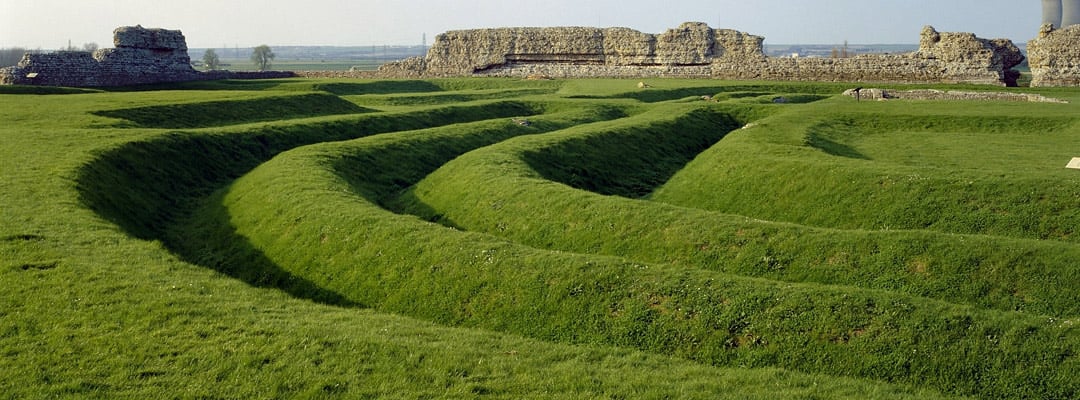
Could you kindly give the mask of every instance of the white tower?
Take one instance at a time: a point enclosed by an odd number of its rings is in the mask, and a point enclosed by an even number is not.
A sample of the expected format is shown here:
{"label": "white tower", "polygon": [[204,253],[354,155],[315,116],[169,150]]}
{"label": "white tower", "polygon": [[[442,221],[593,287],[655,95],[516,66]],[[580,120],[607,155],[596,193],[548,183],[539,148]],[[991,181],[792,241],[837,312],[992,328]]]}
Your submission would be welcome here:
{"label": "white tower", "polygon": [[1042,0],[1043,17],[1042,24],[1052,24],[1056,28],[1061,27],[1062,15],[1062,0]]}
{"label": "white tower", "polygon": [[1080,0],[1042,0],[1043,14],[1043,23],[1052,23],[1056,29],[1070,26],[1080,24]]}
{"label": "white tower", "polygon": [[1062,18],[1060,27],[1068,27],[1074,25],[1080,24],[1080,0],[1062,0]]}

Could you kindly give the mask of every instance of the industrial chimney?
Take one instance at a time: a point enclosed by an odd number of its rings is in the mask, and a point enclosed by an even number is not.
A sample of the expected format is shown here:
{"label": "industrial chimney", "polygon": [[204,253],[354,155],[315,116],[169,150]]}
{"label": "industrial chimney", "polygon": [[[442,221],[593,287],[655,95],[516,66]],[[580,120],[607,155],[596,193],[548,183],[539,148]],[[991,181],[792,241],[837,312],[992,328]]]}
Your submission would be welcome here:
{"label": "industrial chimney", "polygon": [[1043,24],[1050,23],[1056,28],[1067,27],[1073,25],[1080,24],[1080,0],[1042,0],[1043,10]]}
{"label": "industrial chimney", "polygon": [[1062,18],[1060,27],[1068,27],[1074,25],[1080,24],[1080,0],[1062,0]]}
{"label": "industrial chimney", "polygon": [[1062,0],[1042,0],[1043,15],[1042,24],[1052,24],[1054,28],[1058,28],[1061,26],[1062,18],[1062,6],[1063,8]]}

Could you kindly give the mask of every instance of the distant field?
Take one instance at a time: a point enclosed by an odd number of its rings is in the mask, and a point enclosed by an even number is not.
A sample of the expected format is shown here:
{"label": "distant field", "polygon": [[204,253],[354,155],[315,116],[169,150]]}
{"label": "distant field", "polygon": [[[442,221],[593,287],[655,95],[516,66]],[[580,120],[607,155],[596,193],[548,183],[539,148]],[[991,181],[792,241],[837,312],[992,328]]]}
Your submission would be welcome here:
{"label": "distant field", "polygon": [[[1022,89],[1071,101],[1067,104],[933,101],[860,101],[837,95],[854,84],[837,84],[654,79],[642,90],[635,80],[567,80],[453,79],[394,81],[292,79],[204,82],[121,90],[0,86],[0,284],[0,392],[7,398],[620,398],[781,399],[1080,398],[1080,263],[1080,172],[1064,166],[1080,153],[1080,89]],[[274,70],[346,70],[354,63],[275,60]]]}
{"label": "distant field", "polygon": [[[390,61],[368,60],[324,60],[320,61],[304,60],[290,60],[274,59],[271,65],[271,69],[276,70],[305,71],[347,71],[354,67],[363,70],[377,70],[379,66]],[[227,59],[222,61],[225,65],[221,68],[236,71],[252,71],[256,69],[253,63],[246,59],[240,60]]]}

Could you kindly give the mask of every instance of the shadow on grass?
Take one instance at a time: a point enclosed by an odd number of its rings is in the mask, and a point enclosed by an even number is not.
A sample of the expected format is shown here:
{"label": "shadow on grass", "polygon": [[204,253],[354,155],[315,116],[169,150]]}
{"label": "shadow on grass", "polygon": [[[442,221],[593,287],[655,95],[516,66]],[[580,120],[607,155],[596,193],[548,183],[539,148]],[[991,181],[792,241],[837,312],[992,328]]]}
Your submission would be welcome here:
{"label": "shadow on grass", "polygon": [[374,111],[359,106],[333,95],[313,93],[301,95],[265,97],[250,99],[242,99],[128,108],[93,112],[96,115],[130,121],[140,127],[176,129],[220,126],[233,124],[335,115],[364,113]]}
{"label": "shadow on grass", "polygon": [[814,134],[809,134],[806,139],[806,144],[812,147],[831,155],[836,156],[854,159],[869,160],[871,158],[863,154],[856,149],[845,144],[837,142],[825,136]]}
{"label": "shadow on grass", "polygon": [[701,109],[690,113],[673,121],[646,123],[609,132],[570,138],[546,148],[525,152],[523,156],[526,163],[544,178],[576,188],[606,195],[614,195],[630,198],[641,198],[647,196],[670,178],[701,152],[712,146],[742,123],[735,118],[720,111]]}
{"label": "shadow on grass", "polygon": [[289,273],[268,259],[245,239],[237,235],[215,194],[234,180],[283,151],[309,144],[354,139],[380,133],[410,130],[467,122],[534,114],[537,107],[519,102],[499,102],[457,106],[395,114],[364,114],[348,120],[315,121],[309,124],[286,124],[264,127],[253,127],[251,131],[232,133],[167,133],[145,141],[129,142],[102,152],[79,169],[76,181],[80,202],[133,237],[145,240],[160,240],[172,251],[186,261],[222,272],[255,286],[275,286],[296,297],[343,306],[357,306],[339,295]]}
{"label": "shadow on grass", "polygon": [[35,95],[55,95],[76,94],[99,93],[103,90],[93,89],[76,88],[62,87],[34,86],[27,85],[0,85],[0,94],[22,95],[26,94]]}
{"label": "shadow on grass", "polygon": [[368,307],[349,299],[334,291],[328,290],[309,280],[286,271],[251,244],[248,239],[238,234],[235,227],[229,223],[228,211],[222,203],[222,190],[215,194],[207,197],[191,216],[183,218],[162,237],[162,243],[172,252],[186,262],[214,270],[240,280],[254,287],[279,289],[294,297],[305,299],[320,303],[344,307]]}
{"label": "shadow on grass", "polygon": [[228,90],[251,91],[261,91],[274,89],[278,88],[284,84],[292,82],[287,78],[285,79],[233,79],[194,81],[185,82],[153,84],[105,88],[105,90],[112,92],[134,92],[168,90],[205,90],[209,91]]}
{"label": "shadow on grass", "polygon": [[316,85],[315,89],[338,95],[388,94],[411,93],[438,92],[445,91],[441,87],[430,82],[406,80],[407,81],[379,81],[359,83],[332,83]]}
{"label": "shadow on grass", "polygon": [[[132,142],[105,154],[81,169],[77,182],[81,202],[137,239],[158,240],[184,261],[218,271],[257,287],[276,287],[295,297],[333,305],[351,307],[359,306],[337,293],[326,290],[305,279],[295,276],[276,265],[227,225],[228,218],[210,224],[193,219],[197,212],[212,206],[214,198],[210,193],[278,153],[263,141],[236,135],[208,136],[186,136],[175,134],[150,142]],[[209,212],[223,212],[210,207]]]}

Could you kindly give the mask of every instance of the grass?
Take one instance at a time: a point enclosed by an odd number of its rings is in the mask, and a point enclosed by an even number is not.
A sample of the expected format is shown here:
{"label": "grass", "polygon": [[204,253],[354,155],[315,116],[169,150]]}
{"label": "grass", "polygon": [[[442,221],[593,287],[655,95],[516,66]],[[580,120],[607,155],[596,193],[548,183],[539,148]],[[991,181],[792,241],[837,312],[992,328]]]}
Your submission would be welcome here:
{"label": "grass", "polygon": [[[647,91],[626,80],[517,81],[502,79],[453,79],[422,81],[291,80],[210,82],[104,91],[0,89],[1,159],[0,225],[0,392],[11,398],[159,397],[522,398],[1071,398],[1077,396],[1078,350],[1075,235],[1080,179],[1052,160],[1067,152],[1079,133],[1073,105],[896,101],[881,104],[834,97],[844,85],[652,80]],[[1039,93],[1078,101],[1075,89],[1045,89]],[[970,158],[997,158],[990,166]]]}

